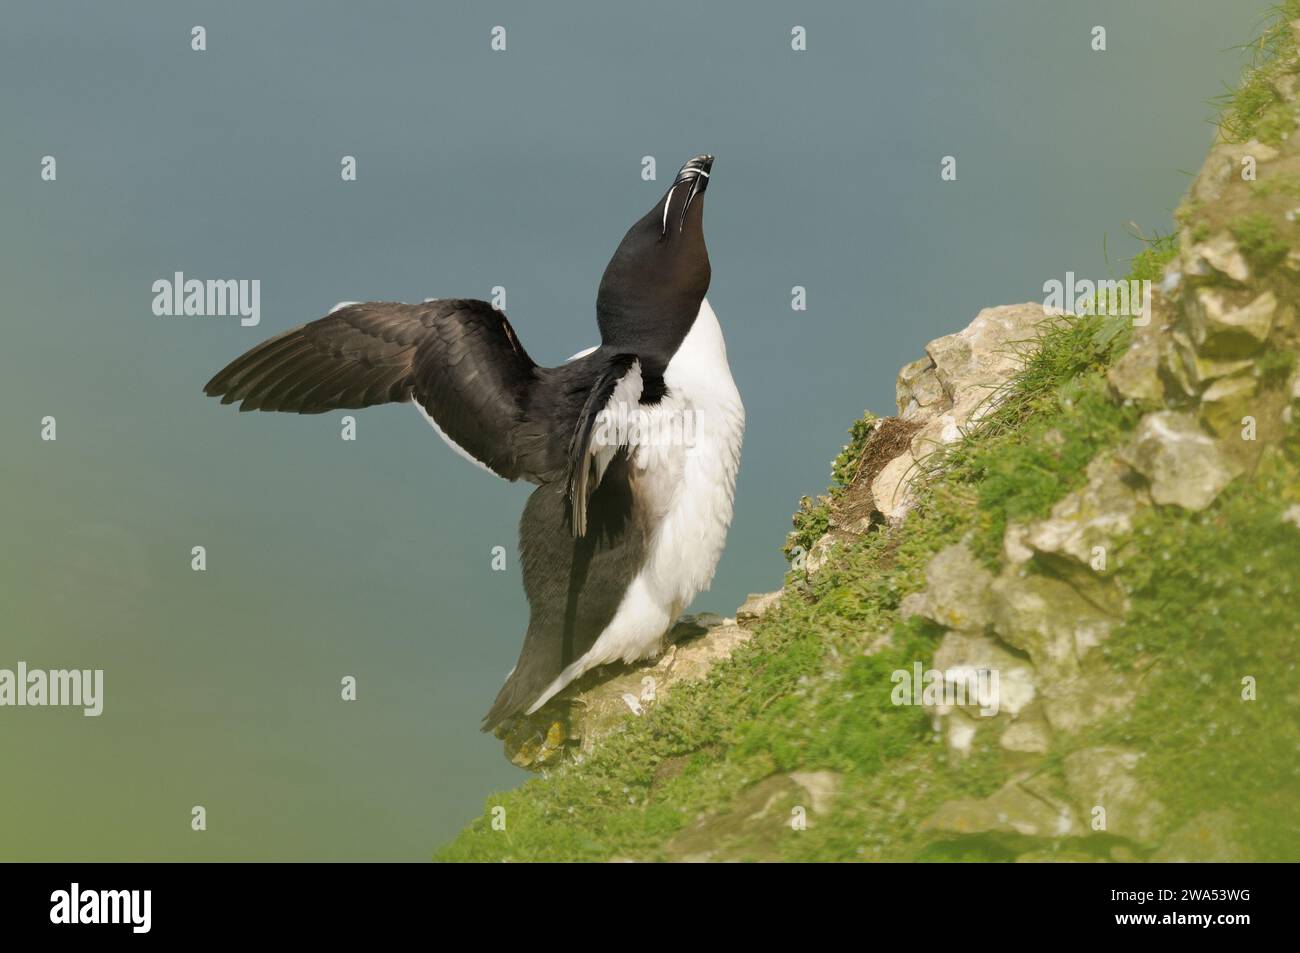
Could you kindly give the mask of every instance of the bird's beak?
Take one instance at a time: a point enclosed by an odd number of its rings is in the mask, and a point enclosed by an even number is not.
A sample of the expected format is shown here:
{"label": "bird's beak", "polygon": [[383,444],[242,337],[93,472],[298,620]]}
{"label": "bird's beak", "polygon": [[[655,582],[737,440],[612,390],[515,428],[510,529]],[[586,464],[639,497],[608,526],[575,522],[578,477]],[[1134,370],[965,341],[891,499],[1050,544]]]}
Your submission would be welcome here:
{"label": "bird's beak", "polygon": [[681,168],[664,202],[664,209],[662,235],[667,236],[668,213],[673,194],[678,187],[690,188],[679,218],[679,233],[684,226],[686,214],[696,196],[704,193],[707,188],[714,159],[711,155],[704,154],[690,159]]}

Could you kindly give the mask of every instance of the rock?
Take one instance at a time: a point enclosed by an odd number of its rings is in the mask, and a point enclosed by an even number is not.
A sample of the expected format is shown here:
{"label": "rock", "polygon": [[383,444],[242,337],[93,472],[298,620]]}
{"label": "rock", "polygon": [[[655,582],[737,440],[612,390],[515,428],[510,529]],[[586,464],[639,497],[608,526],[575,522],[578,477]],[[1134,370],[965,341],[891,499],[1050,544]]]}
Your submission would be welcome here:
{"label": "rock", "polygon": [[963,331],[934,340],[926,348],[945,396],[961,422],[969,421],[974,408],[984,402],[992,390],[1002,384],[1024,365],[1025,350],[1042,332],[1046,316],[1041,303],[1035,302],[983,309]]}
{"label": "rock", "polygon": [[736,623],[743,627],[751,627],[761,619],[766,613],[779,604],[783,595],[783,591],[779,590],[773,592],[754,594],[749,594],[744,603],[738,609],[736,615]]}
{"label": "rock", "polygon": [[1243,418],[1251,413],[1257,403],[1258,379],[1249,371],[1217,379],[1201,396],[1200,418],[1220,437],[1239,434]]}
{"label": "rock", "polygon": [[1245,371],[1253,369],[1256,363],[1254,358],[1220,358],[1208,357],[1195,351],[1190,339],[1183,335],[1178,335],[1175,345],[1189,381],[1197,392],[1219,379]]}
{"label": "rock", "polygon": [[811,802],[811,813],[824,816],[829,813],[833,801],[840,787],[840,775],[829,771],[815,771],[811,772],[792,772],[787,776],[807,792]]}
{"label": "rock", "polygon": [[1145,791],[1135,776],[1135,770],[1142,757],[1142,753],[1115,747],[1094,747],[1073,752],[1065,758],[1063,765],[1067,783],[1079,814],[1090,820],[1096,807],[1105,810],[1105,833],[1125,838],[1143,846],[1154,846],[1160,834],[1163,806]]}
{"label": "rock", "polygon": [[942,718],[943,736],[950,751],[962,757],[968,756],[972,749],[979,726],[977,719],[967,714],[962,709],[956,709]]}
{"label": "rock", "polygon": [[1105,665],[1092,651],[1108,638],[1121,615],[1103,609],[1104,601],[1086,597],[1075,587],[1056,577],[1008,570],[993,583],[995,631],[1004,641],[1029,653],[1037,692],[1042,701],[1042,711],[1051,729],[1071,735],[1132,703],[1134,694],[1125,676]]}
{"label": "rock", "polygon": [[1099,556],[1107,561],[1116,540],[1131,531],[1134,517],[1145,502],[1146,492],[1132,485],[1129,468],[1119,463],[1110,455],[1103,453],[1090,462],[1087,470],[1088,482],[1084,487],[1065,496],[1053,506],[1050,517],[1024,528],[1017,542],[1028,550],[1069,558],[1091,571]]}
{"label": "rock", "polygon": [[1195,361],[1196,352],[1186,331],[1180,327],[1175,327],[1170,333],[1171,346],[1164,349],[1161,356],[1161,373],[1170,383],[1174,399],[1180,393],[1187,398],[1196,398],[1200,392],[1201,386],[1192,367]]}
{"label": "rock", "polygon": [[[964,707],[969,715],[985,718],[1002,713],[1014,717],[1033,701],[1035,694],[1035,674],[1032,666],[990,638],[949,631],[936,650],[933,659],[933,667],[944,672],[948,685],[962,684],[967,702]],[[991,697],[982,697],[979,689],[983,684],[990,687],[997,686]],[[951,709],[941,705],[938,710],[942,715]],[[991,675],[980,673],[996,673],[996,683],[992,682]]]}
{"label": "rock", "polygon": [[811,828],[829,812],[840,785],[840,777],[830,772],[819,771],[772,775],[748,787],[728,810],[700,818],[673,836],[664,848],[667,859],[681,862],[768,861],[781,859],[785,841],[802,835],[803,828]]}
{"label": "rock", "polygon": [[1287,100],[1294,100],[1300,85],[1300,78],[1293,73],[1283,73],[1270,78],[1270,85],[1279,96]]}
{"label": "rock", "polygon": [[731,621],[709,613],[682,617],[666,638],[667,650],[659,658],[631,665],[607,665],[588,673],[530,716],[520,716],[498,730],[509,761],[527,770],[538,770],[558,764],[565,756],[580,757],[590,753],[601,740],[621,730],[630,718],[644,716],[679,684],[704,679],[717,662],[727,659],[737,647],[750,639],[753,633]]}
{"label": "rock", "polygon": [[1165,389],[1159,372],[1161,357],[1161,341],[1153,331],[1157,324],[1153,318],[1152,323],[1143,328],[1136,329],[1130,347],[1112,366],[1106,376],[1112,389],[1118,396],[1143,406],[1158,406],[1164,401]]}
{"label": "rock", "polygon": [[841,541],[835,533],[829,533],[816,540],[806,555],[804,562],[804,568],[809,575],[817,572],[828,562],[834,546]]}
{"label": "rock", "polygon": [[[932,411],[931,417],[949,414],[948,426],[959,427],[975,422],[995,406],[991,398],[996,390],[1022,367],[1027,350],[1042,332],[1047,317],[1040,302],[983,309],[962,332],[936,339],[926,346],[929,368],[918,362],[908,366],[909,381],[900,380],[897,389],[900,397]],[[899,412],[906,416],[908,407],[900,400]]]}
{"label": "rock", "polygon": [[958,442],[963,436],[963,427],[959,417],[954,411],[946,411],[929,419],[919,428],[910,445],[911,456],[918,461],[925,461],[933,454],[950,444]]}
{"label": "rock", "polygon": [[906,420],[911,420],[943,401],[947,399],[937,377],[933,372],[934,361],[927,355],[905,366],[900,370],[896,383],[896,401],[900,417]]}
{"label": "rock", "polygon": [[907,487],[911,478],[916,472],[916,462],[909,450],[905,452],[884,466],[871,485],[871,493],[881,514],[890,522],[897,523],[905,516],[912,504],[912,499]]}
{"label": "rock", "polygon": [[1266,144],[1252,140],[1245,143],[1232,143],[1220,142],[1212,148],[1192,186],[1191,193],[1193,199],[1199,203],[1212,203],[1222,198],[1226,189],[1240,168],[1242,158],[1248,155],[1253,157],[1261,164],[1277,158],[1278,150]]}
{"label": "rock", "polygon": [[999,739],[999,744],[1006,750],[1022,753],[1040,754],[1048,752],[1051,746],[1051,730],[1041,713],[1040,705],[1033,705],[1006,728]]}
{"label": "rock", "polygon": [[1025,542],[1031,528],[1023,524],[1013,522],[1008,524],[1004,533],[1003,546],[1003,555],[1008,564],[1016,568],[1034,557],[1034,551]]}
{"label": "rock", "polygon": [[1215,440],[1201,430],[1194,417],[1185,412],[1161,411],[1145,415],[1138,425],[1132,440],[1118,451],[1117,456],[1148,480],[1151,497],[1159,505],[1177,505],[1192,511],[1199,511],[1209,506],[1223,488],[1240,473],[1240,466],[1226,456]]}
{"label": "rock", "polygon": [[1204,811],[1169,835],[1161,846],[1150,858],[1153,862],[1168,863],[1235,862],[1247,862],[1254,859],[1247,850],[1239,845],[1235,840],[1238,823],[1232,811],[1224,808],[1212,811]]}
{"label": "rock", "polygon": [[1131,677],[1108,668],[1099,668],[1090,672],[1082,672],[1042,684],[1043,712],[1052,730],[1067,735],[1074,735],[1112,716],[1131,709],[1137,695]]}
{"label": "rock", "polygon": [[920,825],[920,831],[964,835],[991,834],[1008,834],[1037,838],[1058,838],[1071,836],[1079,832],[1079,824],[1068,806],[1045,792],[1034,790],[1021,779],[1012,781],[986,799],[961,799],[945,803]]}
{"label": "rock", "polygon": [[998,635],[1006,642],[1027,652],[1044,681],[1059,681],[1079,674],[1081,661],[1093,648],[1105,641],[1117,619],[1082,597],[1076,589],[1065,582],[1048,576],[1030,573],[1023,574],[1012,571],[999,577],[993,584],[995,629]]}
{"label": "rock", "polygon": [[1230,232],[1222,231],[1205,241],[1192,244],[1182,259],[1183,266],[1187,273],[1199,277],[1208,277],[1218,274],[1240,283],[1248,280],[1250,276],[1249,266]]}
{"label": "rock", "polygon": [[993,575],[979,563],[964,544],[954,544],[941,551],[932,558],[925,571],[927,588],[920,598],[909,602],[909,614],[917,614],[947,628],[973,632],[977,632],[985,628],[991,620],[992,610],[991,588]]}
{"label": "rock", "polygon": [[1234,306],[1229,295],[1220,289],[1212,287],[1199,288],[1187,309],[1188,324],[1197,353],[1203,356],[1229,358],[1249,357],[1257,352],[1269,336],[1279,303],[1272,291],[1266,291],[1242,306]]}

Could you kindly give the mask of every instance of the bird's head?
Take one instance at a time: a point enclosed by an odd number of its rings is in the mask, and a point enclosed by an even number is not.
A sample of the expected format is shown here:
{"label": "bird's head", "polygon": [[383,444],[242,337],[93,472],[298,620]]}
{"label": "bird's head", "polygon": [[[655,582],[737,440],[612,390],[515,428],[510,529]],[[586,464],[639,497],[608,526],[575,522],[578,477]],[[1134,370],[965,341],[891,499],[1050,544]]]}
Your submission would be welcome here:
{"label": "bird's head", "polygon": [[661,200],[628,230],[606,268],[598,290],[597,312],[603,343],[645,349],[648,341],[670,342],[673,350],[689,330],[710,284],[711,270],[703,232],[703,196],[708,186],[714,159],[711,155],[699,155],[686,162]]}

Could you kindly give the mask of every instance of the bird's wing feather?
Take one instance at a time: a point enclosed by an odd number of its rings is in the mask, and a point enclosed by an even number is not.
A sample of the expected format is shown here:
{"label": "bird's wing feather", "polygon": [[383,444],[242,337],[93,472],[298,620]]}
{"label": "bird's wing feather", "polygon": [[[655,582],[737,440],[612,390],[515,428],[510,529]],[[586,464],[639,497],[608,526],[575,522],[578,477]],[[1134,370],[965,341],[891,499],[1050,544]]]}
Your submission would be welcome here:
{"label": "bird's wing feather", "polygon": [[217,374],[205,385],[205,392],[227,403],[239,402],[241,411],[259,410],[312,414],[416,399],[449,440],[504,478],[541,481],[544,462],[517,451],[516,438],[537,367],[521,346],[504,313],[483,301],[471,299],[435,299],[416,305],[391,302],[371,302],[340,307],[323,318],[291,330],[254,347]]}
{"label": "bird's wing feather", "polygon": [[575,423],[568,454],[568,495],[571,506],[571,529],[575,537],[585,536],[587,527],[587,507],[591,492],[598,486],[610,462],[621,447],[626,446],[627,433],[617,425],[639,406],[644,387],[640,362],[635,354],[619,353],[609,357],[590,388]]}

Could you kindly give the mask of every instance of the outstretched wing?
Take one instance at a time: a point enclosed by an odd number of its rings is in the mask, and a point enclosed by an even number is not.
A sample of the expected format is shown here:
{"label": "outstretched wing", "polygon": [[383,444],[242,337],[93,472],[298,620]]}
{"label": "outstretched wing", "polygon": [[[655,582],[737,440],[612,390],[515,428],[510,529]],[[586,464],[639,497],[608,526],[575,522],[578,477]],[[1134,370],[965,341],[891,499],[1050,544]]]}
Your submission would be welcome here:
{"label": "outstretched wing", "polygon": [[537,367],[521,346],[504,313],[483,301],[471,299],[437,299],[414,305],[391,302],[374,302],[344,306],[323,318],[281,334],[246,352],[209,380],[204,392],[227,403],[239,402],[241,411],[261,410],[310,414],[416,400],[448,440],[504,478],[541,481],[543,462],[519,451],[516,432],[523,418],[528,391],[536,379]]}

